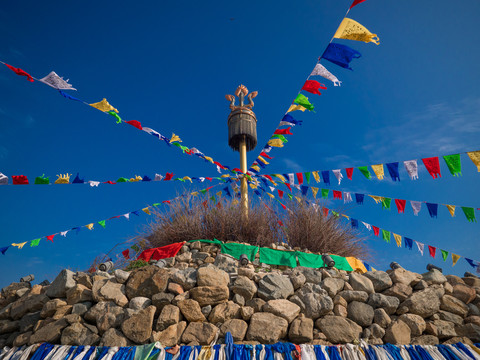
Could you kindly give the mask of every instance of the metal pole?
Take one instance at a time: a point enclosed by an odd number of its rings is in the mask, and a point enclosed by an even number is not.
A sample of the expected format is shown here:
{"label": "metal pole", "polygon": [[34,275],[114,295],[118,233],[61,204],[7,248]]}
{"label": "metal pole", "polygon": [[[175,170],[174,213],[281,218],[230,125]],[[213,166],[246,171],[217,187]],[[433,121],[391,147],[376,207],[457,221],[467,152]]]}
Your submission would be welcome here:
{"label": "metal pole", "polygon": [[[242,177],[241,182],[241,206],[244,217],[247,218],[248,216],[248,186],[246,177]],[[247,157],[246,142],[246,138],[243,134],[243,138],[240,143],[240,168],[245,175],[247,171]]]}

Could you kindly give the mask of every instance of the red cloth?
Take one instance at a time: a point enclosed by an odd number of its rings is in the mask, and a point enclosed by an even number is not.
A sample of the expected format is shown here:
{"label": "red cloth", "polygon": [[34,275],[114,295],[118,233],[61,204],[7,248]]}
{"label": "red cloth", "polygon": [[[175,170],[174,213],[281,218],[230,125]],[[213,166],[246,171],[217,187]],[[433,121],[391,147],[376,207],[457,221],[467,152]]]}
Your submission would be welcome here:
{"label": "red cloth", "polygon": [[329,209],[324,207],[323,210],[323,216],[326,217],[328,216],[329,210]]}
{"label": "red cloth", "polygon": [[366,0],[354,0],[352,4],[349,9],[351,9],[355,6],[365,1]]}
{"label": "red cloth", "polygon": [[274,133],[274,134],[285,135],[292,135],[294,134],[290,132],[291,127],[289,127],[285,129],[276,129]]}
{"label": "red cloth", "polygon": [[333,190],[333,198],[336,199],[340,199],[341,201],[342,197],[342,192],[340,191]]}
{"label": "red cloth", "polygon": [[[208,191],[212,188],[214,187],[212,186],[209,187],[204,190]],[[208,178],[207,177],[207,179],[208,179]],[[210,179],[211,179],[211,178],[210,177]]]}
{"label": "red cloth", "polygon": [[307,80],[301,89],[311,93],[321,95],[321,94],[318,89],[327,89],[324,84],[322,84],[315,80]]}
{"label": "red cloth", "polygon": [[399,199],[395,199],[395,203],[397,207],[398,213],[404,213],[406,204],[406,200]]}
{"label": "red cloth", "polygon": [[140,122],[136,120],[128,120],[130,121],[126,121],[124,122],[140,130],[143,130],[143,128]]}
{"label": "red cloth", "polygon": [[226,169],[225,168],[223,165],[216,161],[213,161],[214,164],[218,166],[222,169]]}
{"label": "red cloth", "polygon": [[53,237],[54,239],[55,234],[51,235],[50,235],[46,237],[47,240],[53,242]]}
{"label": "red cloth", "polygon": [[377,227],[372,225],[372,228],[375,236],[379,236],[379,230],[381,230]]}
{"label": "red cloth", "polygon": [[107,181],[103,183],[113,184],[116,184],[116,182],[111,181]]}
{"label": "red cloth", "polygon": [[285,182],[284,184],[287,186],[290,191],[291,192],[292,192],[291,185],[290,184]]}
{"label": "red cloth", "polygon": [[280,203],[280,204],[284,210],[286,210],[286,206],[284,204]]}
{"label": "red cloth", "polygon": [[273,159],[273,158],[269,156],[269,155],[264,152],[261,152],[260,156],[262,156],[269,159]]}
{"label": "red cloth", "polygon": [[214,178],[208,177],[204,178],[210,181],[214,180],[212,179]]}
{"label": "red cloth", "polygon": [[349,180],[352,180],[353,170],[355,168],[346,168],[345,171],[346,169],[346,173]]}
{"label": "red cloth", "polygon": [[137,260],[143,260],[147,262],[151,260],[158,260],[166,258],[170,258],[175,256],[181,248],[185,242],[178,242],[180,243],[175,243],[161,247],[150,249],[145,250],[138,256]]}
{"label": "red cloth", "polygon": [[12,175],[12,181],[14,185],[22,185],[29,184],[27,176],[23,175],[17,175],[19,176]]}
{"label": "red cloth", "polygon": [[238,172],[243,173],[241,169],[237,168],[235,168],[232,170]]}
{"label": "red cloth", "polygon": [[263,177],[264,177],[271,181],[272,182],[274,182],[271,176],[269,175],[263,175]]}
{"label": "red cloth", "polygon": [[303,183],[303,173],[299,172],[300,173],[296,173],[296,176],[298,180],[298,182],[301,186]]}
{"label": "red cloth", "polygon": [[168,181],[172,179],[174,174],[175,173],[169,173],[167,172],[164,179],[162,180],[167,181]]}
{"label": "red cloth", "polygon": [[280,226],[284,226],[283,222],[280,220],[278,220],[279,227]]}
{"label": "red cloth", "polygon": [[122,255],[123,255],[125,259],[130,259],[129,253],[129,249],[125,249],[127,250],[122,251]]}
{"label": "red cloth", "polygon": [[283,198],[284,192],[280,190],[277,190],[278,192],[279,197],[282,198]]}
{"label": "red cloth", "polygon": [[208,208],[208,200],[206,200],[202,202],[202,205],[205,207],[203,208]]}
{"label": "red cloth", "polygon": [[431,257],[435,258],[436,250],[436,248],[429,245],[428,246],[429,252]]}
{"label": "red cloth", "polygon": [[164,201],[162,201],[162,203],[166,203],[170,204],[171,202],[168,200]]}
{"label": "red cloth", "polygon": [[6,64],[4,64],[18,75],[22,76],[26,76],[28,81],[33,82],[35,82],[34,81],[33,77],[29,74],[27,73],[23,70],[19,68],[16,68],[10,65]]}
{"label": "red cloth", "polygon": [[441,177],[441,173],[440,168],[439,161],[438,157],[433,157],[429,158],[426,158],[422,159],[423,162],[428,171],[432,177],[433,178]]}

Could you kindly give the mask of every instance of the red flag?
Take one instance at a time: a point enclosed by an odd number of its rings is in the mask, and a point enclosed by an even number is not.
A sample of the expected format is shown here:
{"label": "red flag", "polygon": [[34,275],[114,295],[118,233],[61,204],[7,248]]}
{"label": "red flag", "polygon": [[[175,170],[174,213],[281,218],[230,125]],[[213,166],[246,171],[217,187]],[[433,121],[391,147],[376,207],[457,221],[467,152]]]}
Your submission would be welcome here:
{"label": "red flag", "polygon": [[436,248],[429,245],[428,244],[429,252],[431,257],[435,258],[436,250]]}
{"label": "red flag", "polygon": [[216,161],[213,161],[214,164],[218,166],[222,169],[226,169],[225,168],[223,165]]}
{"label": "red flag", "polygon": [[404,213],[405,208],[406,204],[406,200],[396,199],[395,198],[395,203],[397,207],[398,213]]}
{"label": "red flag", "polygon": [[289,127],[285,129],[276,129],[274,133],[274,134],[287,135],[292,135],[294,134],[290,132],[291,127]]}
{"label": "red flag", "polygon": [[23,70],[19,68],[16,68],[10,65],[6,64],[4,64],[18,75],[22,76],[26,76],[28,81],[33,82],[35,82],[34,81],[33,77],[29,74],[27,73]]}
{"label": "red flag", "polygon": [[111,181],[107,181],[103,183],[113,184],[116,184],[116,182]]}
{"label": "red flag", "polygon": [[126,121],[124,122],[140,130],[143,130],[143,128],[140,122],[136,120],[128,120],[130,121]]}
{"label": "red flag", "polygon": [[268,155],[264,152],[262,152],[261,151],[260,156],[262,156],[269,159],[274,159]]}
{"label": "red flag", "polygon": [[50,235],[46,237],[47,240],[53,242],[53,239],[56,234],[52,234],[54,235]]}
{"label": "red flag", "polygon": [[214,180],[212,179],[214,178],[208,177],[204,178],[210,181]]}
{"label": "red flag", "polygon": [[434,179],[441,175],[439,161],[438,157],[433,157],[429,158],[426,158],[422,159],[423,162],[425,166],[430,174]]}
{"label": "red flag", "polygon": [[281,203],[280,204],[285,211],[287,209],[285,205]]}
{"label": "red flag", "polygon": [[168,200],[164,201],[161,202],[164,203],[170,204],[171,202]]}
{"label": "red flag", "polygon": [[346,169],[346,173],[349,180],[352,180],[353,170],[355,168],[346,168],[345,171]]}
{"label": "red flag", "polygon": [[280,220],[278,220],[279,227],[280,226],[284,226],[283,222]]}
{"label": "red flag", "polygon": [[22,185],[29,184],[27,176],[23,175],[17,175],[19,176],[12,175],[12,181],[14,185]]}
{"label": "red flag", "polygon": [[355,6],[365,1],[366,0],[354,0],[352,4],[349,9],[351,9]]}
{"label": "red flag", "polygon": [[283,198],[284,192],[280,190],[277,190],[280,198]]}
{"label": "red flag", "polygon": [[284,185],[286,185],[290,191],[291,192],[292,192],[291,185],[290,184],[285,182]]}
{"label": "red flag", "polygon": [[329,210],[329,209],[324,207],[323,210],[323,216],[326,217],[328,216]]}
{"label": "red flag", "polygon": [[271,176],[269,175],[263,175],[263,177],[268,179],[269,180],[273,183],[274,182]]}
{"label": "red flag", "polygon": [[172,179],[174,174],[175,173],[169,173],[167,172],[164,179],[162,180],[167,181],[168,181]]}
{"label": "red flag", "polygon": [[202,202],[202,205],[205,207],[203,208],[208,208],[208,200],[206,200]]}
{"label": "red flag", "polygon": [[318,89],[327,89],[324,84],[322,84],[315,80],[307,80],[301,89],[311,93],[321,95],[321,94]]}
{"label": "red flag", "polygon": [[125,249],[127,250],[122,251],[122,255],[123,255],[125,259],[130,259],[129,253],[129,249]]}
{"label": "red flag", "polygon": [[241,169],[237,168],[235,168],[232,170],[238,172],[243,173]]}
{"label": "red flag", "polygon": [[333,190],[333,198],[336,199],[340,199],[341,201],[342,197],[342,192],[340,191]]}
{"label": "red flag", "polygon": [[298,180],[298,182],[301,186],[303,183],[303,173],[299,172],[300,173],[296,173],[296,176]]}
{"label": "red flag", "polygon": [[372,228],[375,236],[379,236],[379,230],[381,230],[377,227],[372,225]]}

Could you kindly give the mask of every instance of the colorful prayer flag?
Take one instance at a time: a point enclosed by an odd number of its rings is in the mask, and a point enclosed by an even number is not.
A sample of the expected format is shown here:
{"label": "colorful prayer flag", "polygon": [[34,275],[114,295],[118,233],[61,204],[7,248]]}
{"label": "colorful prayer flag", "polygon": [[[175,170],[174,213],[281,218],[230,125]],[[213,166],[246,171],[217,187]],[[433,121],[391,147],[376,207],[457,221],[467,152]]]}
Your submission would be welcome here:
{"label": "colorful prayer flag", "polygon": [[322,64],[318,63],[317,63],[310,76],[321,76],[333,82],[335,87],[336,86],[340,86],[341,85],[341,81],[339,81],[337,77],[328,71]]}
{"label": "colorful prayer flag", "polygon": [[130,121],[126,121],[124,122],[140,130],[143,130],[143,128],[140,122],[136,120],[128,120]]}
{"label": "colorful prayer flag", "polygon": [[111,105],[110,105],[106,99],[107,98],[103,98],[103,100],[99,102],[90,104],[89,105],[99,110],[104,112],[113,111],[116,113],[120,112],[119,111]]}
{"label": "colorful prayer flag", "polygon": [[72,85],[68,83],[68,80],[63,80],[63,77],[58,76],[54,71],[51,71],[48,75],[43,78],[38,80],[38,81],[42,82],[51,87],[58,90],[76,90],[76,89],[72,87]]}
{"label": "colorful prayer flag", "polygon": [[35,247],[39,245],[41,239],[39,238],[37,239],[35,239],[30,242],[30,246],[33,247]]}
{"label": "colorful prayer flag", "polygon": [[29,184],[29,182],[27,176],[23,175],[17,175],[19,176],[13,175],[12,176],[12,181],[13,185],[25,185]]}
{"label": "colorful prayer flag", "polygon": [[32,76],[23,70],[19,68],[14,67],[8,64],[5,64],[6,66],[18,75],[27,77],[27,80],[30,82],[34,82],[34,80]]}
{"label": "colorful prayer flag", "polygon": [[470,207],[463,207],[462,205],[462,209],[466,217],[469,222],[477,222],[475,215],[475,213],[474,208]]}
{"label": "colorful prayer flag", "polygon": [[401,247],[402,242],[401,238],[402,239],[401,235],[400,235],[393,233],[393,235],[397,245],[397,247]]}
{"label": "colorful prayer flag", "polygon": [[321,95],[319,89],[327,89],[324,84],[322,84],[315,80],[306,80],[305,84],[303,85],[302,90],[304,90],[313,94]]}
{"label": "colorful prayer flag", "polygon": [[104,229],[106,225],[105,224],[106,221],[104,220],[102,220],[97,223],[102,226]]}
{"label": "colorful prayer flag", "polygon": [[361,53],[345,45],[336,43],[330,43],[321,57],[335,64],[344,68],[352,70],[349,64],[354,59],[361,57]]}
{"label": "colorful prayer flag", "polygon": [[436,247],[435,247],[428,245],[429,253],[432,258],[435,258],[436,252]]}
{"label": "colorful prayer flag", "polygon": [[391,235],[390,231],[389,231],[382,229],[382,236],[383,240],[387,241],[385,242],[390,242],[391,239]]}
{"label": "colorful prayer flag", "polygon": [[367,42],[372,42],[379,46],[379,39],[377,34],[373,34],[365,27],[363,25],[352,19],[345,17],[338,28],[335,34],[334,33],[334,38],[346,39],[351,40]]}
{"label": "colorful prayer flag", "polygon": [[398,213],[404,213],[406,204],[406,200],[399,199],[395,199],[395,203],[397,207]]}
{"label": "colorful prayer flag", "polygon": [[452,154],[454,155],[449,155],[443,156],[445,162],[451,174],[454,176],[462,175],[461,172],[461,161],[460,154]]}
{"label": "colorful prayer flag", "polygon": [[452,253],[452,266],[456,266],[455,265],[461,256],[456,254]]}
{"label": "colorful prayer flag", "polygon": [[303,112],[307,109],[301,105],[294,105],[292,104],[287,111],[287,113],[292,112],[298,110],[302,111]]}
{"label": "colorful prayer flag", "polygon": [[475,165],[477,168],[478,172],[480,172],[480,151],[475,151],[473,152],[469,152],[467,153],[469,157]]}
{"label": "colorful prayer flag", "polygon": [[438,208],[438,204],[434,203],[428,203],[427,201],[426,205],[430,215],[432,218],[436,218],[437,216]]}
{"label": "colorful prayer flag", "polygon": [[298,94],[294,101],[295,104],[300,105],[307,109],[307,110],[312,111],[314,110],[314,105],[313,105],[309,102],[308,97],[307,97],[302,94]]}
{"label": "colorful prayer flag", "polygon": [[[279,139],[270,139],[267,144],[270,146],[277,147],[283,147],[284,145],[283,146],[283,141]],[[260,170],[258,167],[258,171]]]}
{"label": "colorful prayer flag", "polygon": [[368,179],[371,179],[371,174],[368,169],[368,166],[360,166],[362,167],[358,167],[358,168],[363,175]]}
{"label": "colorful prayer flag", "polygon": [[399,163],[397,162],[393,162],[395,163],[388,163],[386,164],[388,172],[391,177],[393,181],[400,181],[399,172]]}
{"label": "colorful prayer flag", "polygon": [[371,165],[372,168],[375,174],[379,180],[383,180],[384,176],[384,171],[383,164],[378,164],[376,165]]}
{"label": "colorful prayer flag", "polygon": [[456,206],[454,205],[449,205],[445,204],[445,205],[449,211],[452,217],[456,216],[455,215],[455,210]]}
{"label": "colorful prayer flag", "polygon": [[417,160],[407,160],[409,161],[404,161],[404,164],[405,168],[411,179],[412,180],[418,179],[418,169]]}
{"label": "colorful prayer flag", "polygon": [[352,4],[349,9],[351,9],[355,6],[367,0],[354,0]]}
{"label": "colorful prayer flag", "polygon": [[439,161],[438,157],[433,157],[429,158],[425,158],[423,159],[422,160],[427,170],[434,180],[438,177],[441,177],[441,173],[440,168]]}
{"label": "colorful prayer flag", "polygon": [[446,260],[448,256],[449,252],[444,250],[441,250],[442,257],[443,261],[447,261]]}
{"label": "colorful prayer flag", "polygon": [[127,250],[122,251],[122,256],[123,254],[124,258],[128,260],[129,259],[130,259],[129,253],[129,249],[125,249]]}

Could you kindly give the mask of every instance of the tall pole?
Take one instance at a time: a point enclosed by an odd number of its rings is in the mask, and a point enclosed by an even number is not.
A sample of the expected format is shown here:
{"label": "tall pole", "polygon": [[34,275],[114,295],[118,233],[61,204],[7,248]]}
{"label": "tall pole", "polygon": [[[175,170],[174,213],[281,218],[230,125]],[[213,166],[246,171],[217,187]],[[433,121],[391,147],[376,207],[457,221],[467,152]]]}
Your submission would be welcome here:
{"label": "tall pole", "polygon": [[248,188],[247,179],[245,175],[247,171],[247,154],[246,139],[244,134],[243,137],[239,144],[240,146],[239,150],[240,154],[240,168],[244,175],[241,180],[241,205],[242,211],[244,218],[248,218]]}

